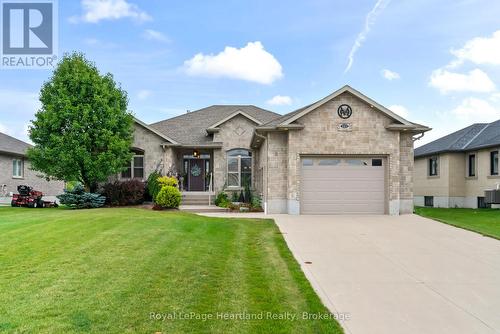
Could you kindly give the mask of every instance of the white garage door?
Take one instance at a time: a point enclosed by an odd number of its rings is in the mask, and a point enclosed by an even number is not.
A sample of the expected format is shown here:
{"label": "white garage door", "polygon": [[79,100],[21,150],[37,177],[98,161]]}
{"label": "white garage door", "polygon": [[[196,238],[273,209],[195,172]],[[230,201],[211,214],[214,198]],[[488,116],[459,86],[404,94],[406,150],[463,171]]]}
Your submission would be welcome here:
{"label": "white garage door", "polygon": [[312,158],[304,157],[301,161],[301,193],[300,197],[302,214],[385,214],[385,159],[376,157],[372,158],[316,157]]}

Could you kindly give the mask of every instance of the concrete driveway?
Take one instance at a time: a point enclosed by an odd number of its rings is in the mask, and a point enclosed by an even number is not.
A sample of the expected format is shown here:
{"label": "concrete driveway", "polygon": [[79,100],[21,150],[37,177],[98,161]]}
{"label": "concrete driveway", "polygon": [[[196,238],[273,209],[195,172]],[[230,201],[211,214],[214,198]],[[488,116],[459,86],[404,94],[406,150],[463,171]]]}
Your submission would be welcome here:
{"label": "concrete driveway", "polygon": [[350,315],[350,319],[341,323],[347,332],[355,334],[396,333],[440,333],[500,333],[500,241],[413,215],[395,217],[389,216],[299,216],[279,215],[274,217],[290,248],[317,292],[331,311]]}
{"label": "concrete driveway", "polygon": [[500,241],[414,215],[394,216],[305,216],[246,214],[226,214],[214,213],[206,216],[273,218],[282,232],[287,243],[315,290],[328,308],[341,316],[349,315],[349,320],[340,322],[348,334],[403,334],[410,333],[421,334],[500,333]]}

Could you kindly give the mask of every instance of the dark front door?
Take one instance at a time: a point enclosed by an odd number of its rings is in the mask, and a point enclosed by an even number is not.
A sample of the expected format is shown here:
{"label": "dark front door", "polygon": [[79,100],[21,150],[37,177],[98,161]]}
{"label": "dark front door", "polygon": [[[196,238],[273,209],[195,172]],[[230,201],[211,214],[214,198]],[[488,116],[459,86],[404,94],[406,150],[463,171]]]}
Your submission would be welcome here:
{"label": "dark front door", "polygon": [[205,191],[205,165],[204,160],[200,159],[193,159],[189,161],[189,170],[188,174],[189,184],[189,191]]}

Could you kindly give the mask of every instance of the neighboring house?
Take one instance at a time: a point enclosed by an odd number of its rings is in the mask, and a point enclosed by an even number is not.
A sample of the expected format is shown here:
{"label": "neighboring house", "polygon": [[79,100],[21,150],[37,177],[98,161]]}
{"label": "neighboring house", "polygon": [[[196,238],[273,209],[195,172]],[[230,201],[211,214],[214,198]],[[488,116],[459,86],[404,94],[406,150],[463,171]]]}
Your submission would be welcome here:
{"label": "neighboring house", "polygon": [[421,206],[479,208],[489,206],[484,202],[485,190],[495,189],[500,180],[498,163],[500,146],[500,120],[492,123],[475,124],[429,143],[415,150],[415,205]]}
{"label": "neighboring house", "polygon": [[38,176],[38,172],[31,170],[29,161],[26,157],[26,152],[30,145],[22,141],[2,133],[0,133],[0,197],[5,197],[10,196],[10,193],[17,193],[17,186],[22,185],[29,185],[35,189],[43,192],[46,200],[55,200],[55,196],[63,193],[64,183],[59,181],[47,181],[43,178]]}
{"label": "neighboring house", "polygon": [[407,121],[349,86],[345,86],[323,99],[284,116],[253,106],[236,105],[212,106],[149,125],[136,119],[133,149],[135,155],[127,169],[120,175],[121,179],[136,178],[144,180],[154,170],[175,172],[183,176],[183,192],[191,194],[214,194],[220,191],[240,192],[248,183],[256,194],[261,195],[266,213],[315,214],[369,213],[380,214],[390,214],[411,213],[413,208],[413,137],[431,129],[424,126]]}

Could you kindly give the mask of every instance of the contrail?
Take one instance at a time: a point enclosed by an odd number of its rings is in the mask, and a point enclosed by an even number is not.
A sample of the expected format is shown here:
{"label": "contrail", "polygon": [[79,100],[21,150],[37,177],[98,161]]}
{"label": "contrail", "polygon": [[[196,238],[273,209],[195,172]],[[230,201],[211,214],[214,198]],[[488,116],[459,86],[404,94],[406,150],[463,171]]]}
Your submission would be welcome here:
{"label": "contrail", "polygon": [[378,16],[387,6],[391,0],[377,0],[376,4],[372,9],[367,15],[365,19],[365,23],[364,28],[358,35],[353,45],[349,54],[349,59],[348,64],[344,72],[345,73],[349,71],[353,64],[354,56],[357,51],[362,45],[367,36],[370,31],[372,26],[375,22]]}

